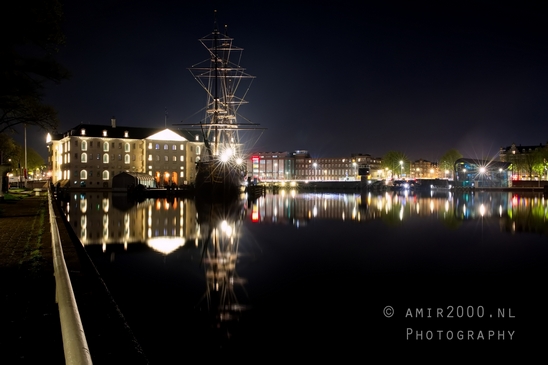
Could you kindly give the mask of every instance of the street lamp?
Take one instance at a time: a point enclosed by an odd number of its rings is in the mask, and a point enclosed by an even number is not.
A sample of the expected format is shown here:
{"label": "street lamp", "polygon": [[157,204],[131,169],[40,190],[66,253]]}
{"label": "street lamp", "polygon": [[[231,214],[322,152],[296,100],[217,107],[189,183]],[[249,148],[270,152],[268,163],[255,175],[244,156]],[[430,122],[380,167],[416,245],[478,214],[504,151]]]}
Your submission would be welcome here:
{"label": "street lamp", "polygon": [[403,161],[400,160],[399,162],[401,169],[400,179],[402,176],[403,178]]}

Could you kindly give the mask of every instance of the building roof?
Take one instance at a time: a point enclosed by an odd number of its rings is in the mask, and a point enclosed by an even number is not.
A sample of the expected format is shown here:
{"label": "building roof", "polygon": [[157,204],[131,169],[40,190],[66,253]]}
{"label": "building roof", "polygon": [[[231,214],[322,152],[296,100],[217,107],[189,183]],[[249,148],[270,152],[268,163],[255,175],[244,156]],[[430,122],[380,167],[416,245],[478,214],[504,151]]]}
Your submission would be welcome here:
{"label": "building roof", "polygon": [[497,169],[501,168],[504,169],[508,169],[511,164],[512,163],[506,162],[489,160],[485,160],[472,158],[460,158],[455,161],[454,166],[461,163],[467,163],[473,165],[479,166],[483,166],[490,169]]}
{"label": "building roof", "polygon": [[[191,142],[196,141],[196,136],[200,136],[200,131],[192,131],[179,129],[165,128],[155,128],[137,127],[109,125],[89,124],[81,123],[63,133],[55,135],[54,138],[58,140],[68,136],[82,136],[104,138],[103,133],[105,130],[108,138],[113,138],[146,139],[159,133],[163,132],[167,129],[173,133]],[[85,129],[85,134],[81,133]]]}
{"label": "building roof", "polygon": [[540,143],[537,145],[527,145],[525,146],[512,144],[511,146],[502,147],[499,152],[503,154],[510,152],[508,151],[516,150],[520,153],[527,153],[535,150],[539,148],[543,148],[547,146],[548,145],[542,145],[544,144]]}

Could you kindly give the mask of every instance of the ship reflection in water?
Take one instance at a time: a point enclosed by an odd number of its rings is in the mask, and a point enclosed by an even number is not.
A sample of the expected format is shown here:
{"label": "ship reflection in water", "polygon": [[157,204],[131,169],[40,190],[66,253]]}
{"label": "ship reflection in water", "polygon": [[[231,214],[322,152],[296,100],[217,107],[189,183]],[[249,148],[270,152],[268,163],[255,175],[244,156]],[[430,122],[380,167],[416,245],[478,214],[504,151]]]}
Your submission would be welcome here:
{"label": "ship reflection in water", "polygon": [[[405,329],[412,324],[400,315],[386,322],[380,311],[387,305],[406,307],[416,305],[443,306],[469,300],[479,305],[513,306],[517,310],[534,300],[537,306],[547,305],[529,286],[541,285],[534,280],[546,276],[546,248],[548,205],[542,194],[506,192],[441,192],[423,195],[390,192],[355,194],[304,194],[282,190],[276,194],[267,194],[252,201],[243,197],[228,204],[213,204],[192,199],[162,198],[134,202],[121,195],[106,193],[74,193],[63,205],[67,219],[94,262],[147,355],[153,362],[164,363],[180,356],[181,347],[221,352],[238,351],[250,347],[287,353],[306,350],[301,338],[314,339],[315,347],[327,343],[332,351],[356,349],[361,341],[398,341],[405,337]],[[357,328],[373,330],[356,337],[350,334]],[[528,318],[522,314],[519,326],[526,326]],[[440,286],[433,278],[445,280]]]}

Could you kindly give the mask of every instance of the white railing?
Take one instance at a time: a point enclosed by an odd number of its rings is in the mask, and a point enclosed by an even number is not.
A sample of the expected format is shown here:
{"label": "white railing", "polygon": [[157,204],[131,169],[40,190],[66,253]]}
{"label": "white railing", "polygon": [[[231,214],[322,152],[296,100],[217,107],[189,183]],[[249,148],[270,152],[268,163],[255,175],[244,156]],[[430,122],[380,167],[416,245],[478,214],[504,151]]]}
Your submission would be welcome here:
{"label": "white railing", "polygon": [[55,218],[55,214],[52,203],[52,195],[49,191],[48,196],[49,210],[51,229],[54,271],[56,286],[56,301],[58,304],[64,351],[66,364],[91,365],[92,363],[88,346],[75,299],[69,274],[64,258],[58,227]]}

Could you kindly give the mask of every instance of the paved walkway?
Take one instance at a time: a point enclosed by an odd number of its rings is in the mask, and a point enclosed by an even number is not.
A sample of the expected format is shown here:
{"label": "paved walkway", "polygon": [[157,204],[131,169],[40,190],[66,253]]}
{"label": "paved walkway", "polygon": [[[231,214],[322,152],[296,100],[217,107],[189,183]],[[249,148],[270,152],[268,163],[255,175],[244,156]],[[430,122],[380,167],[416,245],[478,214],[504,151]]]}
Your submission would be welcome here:
{"label": "paved walkway", "polygon": [[51,359],[51,363],[64,364],[64,356],[58,310],[55,300],[55,279],[53,273],[53,262],[47,197],[28,197],[17,201],[11,200],[0,203],[0,281],[1,285],[0,310],[0,362],[8,364],[24,363],[29,364],[42,362],[46,359]]}
{"label": "paved walkway", "polygon": [[[54,276],[49,213],[47,195],[26,197],[19,200],[6,200],[0,203],[0,364],[65,364],[58,307],[55,301],[55,280]],[[147,360],[112,298],[83,249],[62,220],[57,218],[64,253],[93,363],[98,364],[114,364],[118,363],[147,364]]]}

